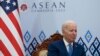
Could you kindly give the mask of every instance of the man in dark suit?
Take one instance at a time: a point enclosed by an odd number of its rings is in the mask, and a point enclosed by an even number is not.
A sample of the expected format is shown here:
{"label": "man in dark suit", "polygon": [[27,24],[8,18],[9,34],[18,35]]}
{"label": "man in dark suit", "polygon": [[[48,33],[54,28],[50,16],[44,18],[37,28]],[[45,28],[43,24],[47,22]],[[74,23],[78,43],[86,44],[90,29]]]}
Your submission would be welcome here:
{"label": "man in dark suit", "polygon": [[47,56],[86,56],[83,46],[80,45],[75,42],[75,41],[77,34],[77,26],[75,22],[71,20],[70,20],[66,22],[62,25],[62,31],[63,39],[56,41],[50,44],[48,48],[48,52]]}

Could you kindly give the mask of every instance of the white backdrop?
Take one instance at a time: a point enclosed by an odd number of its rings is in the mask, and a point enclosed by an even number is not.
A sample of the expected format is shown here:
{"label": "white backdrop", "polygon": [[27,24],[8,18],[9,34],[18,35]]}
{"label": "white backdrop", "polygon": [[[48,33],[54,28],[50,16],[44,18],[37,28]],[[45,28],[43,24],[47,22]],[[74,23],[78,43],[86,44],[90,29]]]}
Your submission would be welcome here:
{"label": "white backdrop", "polygon": [[76,41],[81,44],[83,44],[87,54],[87,56],[100,56],[100,29],[99,31],[100,27],[99,25],[100,23],[100,0],[19,0],[19,4],[20,14],[23,30],[23,35],[24,35],[23,37],[25,45],[26,56],[31,56],[32,52],[35,50],[35,46],[40,43],[47,38],[52,34],[56,32],[60,32],[61,34],[61,26],[64,21],[68,20],[72,20],[76,21],[76,22],[78,25],[78,33]]}

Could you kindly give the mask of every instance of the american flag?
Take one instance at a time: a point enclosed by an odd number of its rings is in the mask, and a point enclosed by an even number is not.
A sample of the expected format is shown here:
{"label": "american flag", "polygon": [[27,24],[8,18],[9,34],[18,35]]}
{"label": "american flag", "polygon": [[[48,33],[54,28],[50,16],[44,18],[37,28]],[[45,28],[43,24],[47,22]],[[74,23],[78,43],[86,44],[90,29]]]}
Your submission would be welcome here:
{"label": "american flag", "polygon": [[18,5],[17,0],[0,0],[0,56],[24,56],[24,48],[22,40],[22,34],[20,22],[19,17],[18,9]]}

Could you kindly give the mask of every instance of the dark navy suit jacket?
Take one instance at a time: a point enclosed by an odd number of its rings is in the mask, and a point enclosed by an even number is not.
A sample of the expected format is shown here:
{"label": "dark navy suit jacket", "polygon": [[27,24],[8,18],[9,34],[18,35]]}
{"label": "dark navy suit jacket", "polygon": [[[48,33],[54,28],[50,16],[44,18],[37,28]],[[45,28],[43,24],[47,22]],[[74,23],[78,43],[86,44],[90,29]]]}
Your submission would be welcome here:
{"label": "dark navy suit jacket", "polygon": [[[64,43],[63,40],[60,40],[56,41],[50,44],[48,48],[48,52],[47,56],[68,56],[68,53]],[[72,56],[86,56],[84,49],[82,46],[74,42],[73,45],[73,52]]]}

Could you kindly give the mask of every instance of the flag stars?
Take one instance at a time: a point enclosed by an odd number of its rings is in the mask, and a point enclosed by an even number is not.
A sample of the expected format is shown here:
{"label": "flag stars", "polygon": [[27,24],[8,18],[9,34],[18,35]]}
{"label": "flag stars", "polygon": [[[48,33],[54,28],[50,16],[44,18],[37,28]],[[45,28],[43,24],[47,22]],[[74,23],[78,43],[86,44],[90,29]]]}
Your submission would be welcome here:
{"label": "flag stars", "polygon": [[10,0],[5,1],[8,3],[10,3]]}
{"label": "flag stars", "polygon": [[7,9],[5,10],[10,10],[10,7],[8,6],[4,7]]}
{"label": "flag stars", "polygon": [[0,6],[2,6],[2,7],[5,11],[7,14],[14,10],[18,8],[17,3],[15,0],[0,0],[1,1],[3,2],[1,4],[0,2],[1,5]]}
{"label": "flag stars", "polygon": [[14,5],[12,6],[16,6],[16,3],[15,2],[11,3]]}

